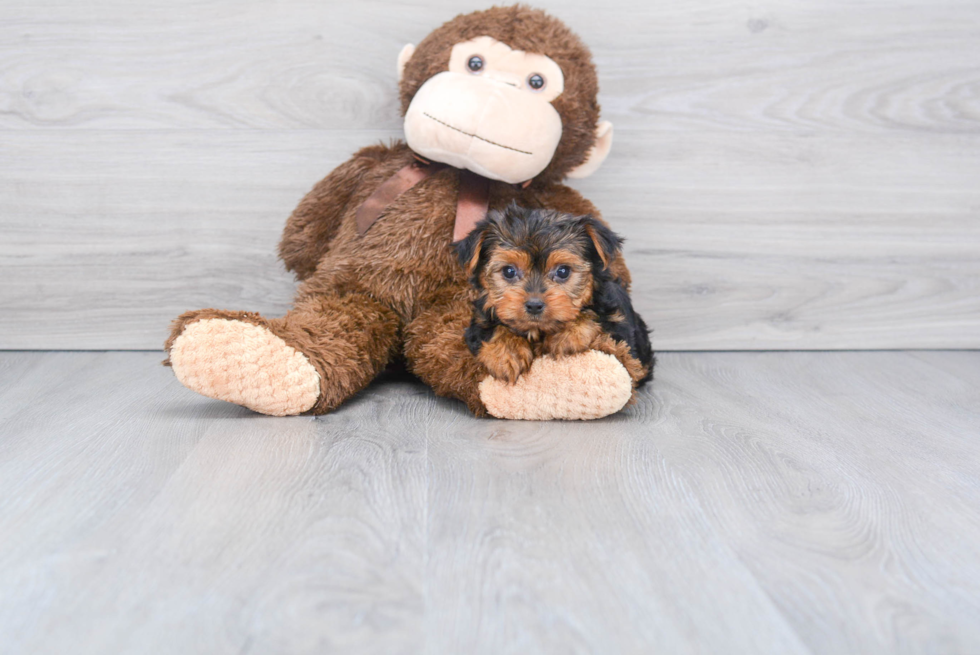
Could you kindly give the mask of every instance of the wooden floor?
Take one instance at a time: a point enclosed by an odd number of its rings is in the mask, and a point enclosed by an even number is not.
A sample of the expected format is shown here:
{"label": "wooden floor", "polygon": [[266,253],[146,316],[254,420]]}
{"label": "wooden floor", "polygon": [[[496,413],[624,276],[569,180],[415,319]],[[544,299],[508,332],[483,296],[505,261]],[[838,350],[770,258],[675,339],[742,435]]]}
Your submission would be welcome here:
{"label": "wooden floor", "polygon": [[7,353],[0,354],[0,653],[620,653],[891,653],[980,652],[980,352],[675,353],[662,355],[657,381],[628,412],[593,423],[527,423],[472,419],[460,404],[435,398],[424,386],[402,375],[389,375],[331,416],[274,419],[192,395],[159,365],[160,353]]}

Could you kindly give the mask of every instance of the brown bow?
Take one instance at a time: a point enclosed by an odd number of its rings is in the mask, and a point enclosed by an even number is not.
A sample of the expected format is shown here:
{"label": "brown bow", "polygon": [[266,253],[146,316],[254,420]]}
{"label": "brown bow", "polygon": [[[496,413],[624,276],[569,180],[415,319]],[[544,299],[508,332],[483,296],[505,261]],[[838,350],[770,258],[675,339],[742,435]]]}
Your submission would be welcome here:
{"label": "brown bow", "polygon": [[[358,209],[355,216],[358,233],[362,237],[377,220],[386,207],[406,191],[446,166],[445,164],[429,162],[416,156],[416,160],[402,168],[383,183],[366,199]],[[459,186],[456,215],[453,236],[453,243],[463,239],[471,232],[476,224],[486,216],[489,203],[489,186],[490,180],[467,170],[458,169]]]}

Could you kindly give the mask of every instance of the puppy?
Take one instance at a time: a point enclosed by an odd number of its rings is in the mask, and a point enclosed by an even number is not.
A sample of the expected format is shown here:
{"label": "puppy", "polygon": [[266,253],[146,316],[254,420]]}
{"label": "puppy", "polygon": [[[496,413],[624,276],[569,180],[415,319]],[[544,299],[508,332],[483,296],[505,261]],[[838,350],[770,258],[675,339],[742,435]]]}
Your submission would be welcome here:
{"label": "puppy", "polygon": [[513,203],[503,211],[491,211],[466,238],[456,244],[457,255],[477,293],[472,321],[464,336],[470,350],[495,378],[513,382],[529,368],[534,358],[543,354],[561,357],[594,349],[620,355],[627,350],[640,364],[629,371],[637,389],[651,378],[654,360],[645,323],[633,309],[625,284],[613,275],[609,265],[618,252],[623,240],[592,216],[576,216],[548,210],[522,208]]}

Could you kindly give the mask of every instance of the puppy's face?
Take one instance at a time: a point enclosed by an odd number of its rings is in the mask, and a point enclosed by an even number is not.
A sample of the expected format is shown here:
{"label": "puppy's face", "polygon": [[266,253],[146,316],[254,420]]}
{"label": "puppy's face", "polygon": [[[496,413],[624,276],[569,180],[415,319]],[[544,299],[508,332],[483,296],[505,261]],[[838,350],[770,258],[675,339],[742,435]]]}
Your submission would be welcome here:
{"label": "puppy's face", "polygon": [[484,310],[493,312],[501,323],[520,333],[550,333],[558,331],[567,323],[574,320],[591,300],[594,284],[593,272],[595,267],[604,267],[619,245],[618,239],[603,225],[590,217],[577,217],[544,210],[525,210],[513,205],[504,211],[491,213],[457,248],[475,286],[484,291]]}
{"label": "puppy's face", "polygon": [[502,323],[519,332],[530,332],[535,330],[546,333],[561,329],[561,325],[575,319],[591,299],[593,284],[590,264],[577,249],[574,243],[558,245],[552,249],[517,248],[500,245],[491,249],[486,266],[480,274],[482,285],[487,294],[486,309],[492,308]]}

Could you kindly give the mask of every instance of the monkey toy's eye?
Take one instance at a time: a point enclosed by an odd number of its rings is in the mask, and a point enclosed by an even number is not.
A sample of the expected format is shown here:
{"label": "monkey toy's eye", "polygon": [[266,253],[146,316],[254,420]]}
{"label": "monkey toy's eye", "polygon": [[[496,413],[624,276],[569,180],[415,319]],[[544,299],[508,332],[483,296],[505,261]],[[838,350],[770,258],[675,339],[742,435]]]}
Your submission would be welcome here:
{"label": "monkey toy's eye", "polygon": [[537,73],[529,75],[527,82],[528,86],[533,90],[538,91],[544,88],[546,82],[543,76]]}
{"label": "monkey toy's eye", "polygon": [[484,66],[484,60],[479,56],[473,55],[475,56],[470,57],[467,63],[467,67],[471,72],[476,73],[480,72]]}
{"label": "monkey toy's eye", "polygon": [[514,280],[517,276],[517,270],[514,266],[510,265],[505,265],[501,270],[503,277],[508,280]]}
{"label": "monkey toy's eye", "polygon": [[570,275],[571,271],[570,267],[566,265],[559,265],[555,270],[555,275],[556,279],[561,280],[567,280]]}

